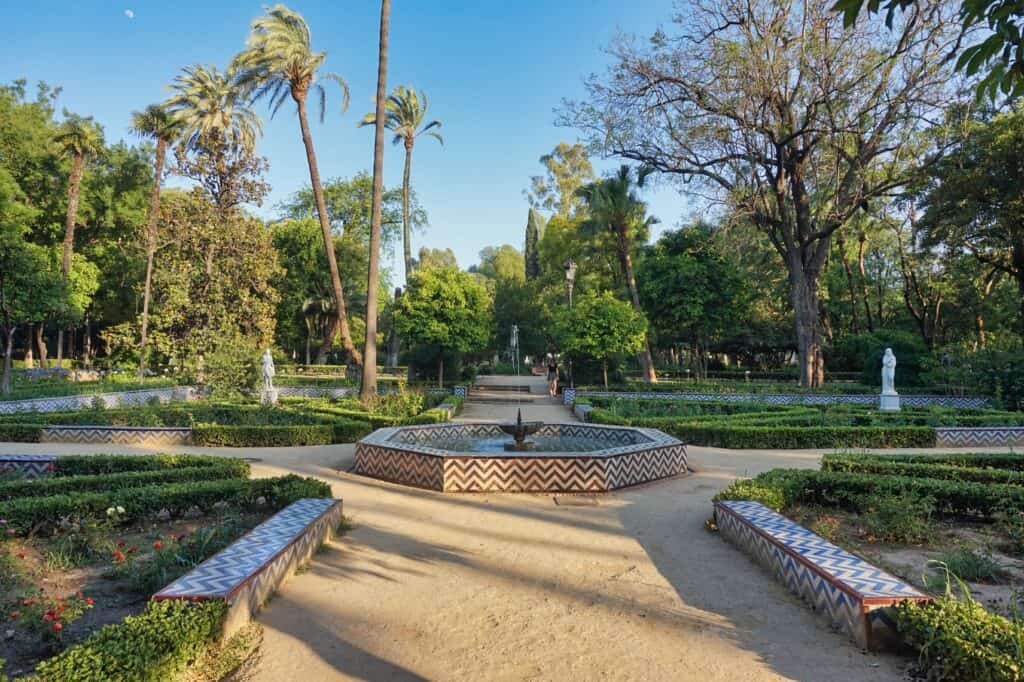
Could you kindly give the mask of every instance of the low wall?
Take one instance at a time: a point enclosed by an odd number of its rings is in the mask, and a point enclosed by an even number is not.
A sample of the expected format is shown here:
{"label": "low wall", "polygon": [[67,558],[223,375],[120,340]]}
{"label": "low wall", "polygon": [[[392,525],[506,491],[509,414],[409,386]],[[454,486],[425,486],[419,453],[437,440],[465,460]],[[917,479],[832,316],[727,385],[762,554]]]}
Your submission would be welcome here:
{"label": "low wall", "polygon": [[1024,446],[1024,427],[936,427],[936,446],[941,447],[1011,447]]}
{"label": "low wall", "polygon": [[[871,394],[840,395],[836,394],[776,394],[732,393],[623,392],[583,391],[566,387],[563,394],[563,400],[566,405],[572,405],[578,397],[594,397],[702,401],[741,402],[757,402],[771,404],[801,404],[808,405],[843,404],[878,405],[880,396]],[[989,407],[988,398],[972,396],[916,395],[900,395],[901,403],[906,406],[938,406],[956,408],[970,408],[979,409]]]}
{"label": "low wall", "polygon": [[42,429],[40,439],[41,443],[72,443],[134,445],[191,445],[191,429],[186,427],[152,427],[55,425]]}
{"label": "low wall", "polygon": [[172,387],[131,391],[75,395],[22,400],[0,401],[0,414],[12,414],[22,412],[56,412],[78,410],[92,408],[98,400],[107,408],[145,404],[155,399],[162,403],[197,399],[198,395],[193,387],[187,386]]}
{"label": "low wall", "polygon": [[319,398],[323,397],[332,398],[340,398],[349,396],[354,393],[354,389],[347,387],[282,386],[276,388],[279,397],[284,398]]}

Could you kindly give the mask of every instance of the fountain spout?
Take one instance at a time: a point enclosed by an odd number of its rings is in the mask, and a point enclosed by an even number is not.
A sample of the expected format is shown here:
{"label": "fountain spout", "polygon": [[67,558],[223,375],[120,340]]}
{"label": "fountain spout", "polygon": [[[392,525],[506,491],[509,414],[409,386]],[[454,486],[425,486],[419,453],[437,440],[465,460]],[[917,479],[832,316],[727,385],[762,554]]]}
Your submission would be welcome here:
{"label": "fountain spout", "polygon": [[543,422],[539,421],[523,421],[520,408],[517,413],[517,420],[513,423],[504,423],[499,425],[503,432],[513,437],[514,442],[505,444],[505,451],[525,451],[534,450],[535,443],[526,440],[527,437],[535,433],[543,426]]}

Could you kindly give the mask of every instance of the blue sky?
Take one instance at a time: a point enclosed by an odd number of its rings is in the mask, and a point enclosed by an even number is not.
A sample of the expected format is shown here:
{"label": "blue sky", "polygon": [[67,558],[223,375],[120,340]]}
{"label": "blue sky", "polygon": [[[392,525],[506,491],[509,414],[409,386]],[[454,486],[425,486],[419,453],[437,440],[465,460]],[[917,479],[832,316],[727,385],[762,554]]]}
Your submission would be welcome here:
{"label": "blue sky", "polygon": [[[430,218],[429,231],[416,237],[414,246],[452,247],[464,268],[477,261],[477,252],[486,245],[509,243],[521,248],[527,208],[522,191],[541,169],[537,159],[561,141],[576,141],[577,131],[555,127],[553,110],[563,98],[582,95],[582,77],[609,64],[603,49],[618,29],[646,35],[673,16],[673,0],[648,0],[632,3],[611,0],[433,1],[393,1],[388,86],[406,83],[428,92],[431,116],[443,120],[444,147],[425,137],[419,142],[413,157],[413,183]],[[262,11],[260,2],[122,0],[10,4],[5,9],[5,40],[0,43],[0,80],[43,80],[63,87],[62,107],[95,117],[105,126],[108,139],[126,138],[130,112],[167,97],[164,87],[184,65],[202,62],[223,66],[243,45],[251,19]],[[339,93],[330,92],[328,119],[312,128],[322,177],[348,176],[372,164],[372,128],[356,129],[356,121],[371,108],[376,85],[376,44],[380,3],[301,0],[289,3],[310,22],[315,48],[328,50],[326,69],[342,74],[351,88],[351,104],[347,114],[338,113]],[[309,180],[294,110],[287,103],[266,126],[259,152],[270,159],[272,192],[260,214],[273,217],[273,206]],[[689,212],[685,200],[669,187],[647,192],[652,213],[668,228]],[[400,184],[403,150],[388,144],[384,179],[389,186]],[[600,170],[612,169],[617,161],[598,161]]]}

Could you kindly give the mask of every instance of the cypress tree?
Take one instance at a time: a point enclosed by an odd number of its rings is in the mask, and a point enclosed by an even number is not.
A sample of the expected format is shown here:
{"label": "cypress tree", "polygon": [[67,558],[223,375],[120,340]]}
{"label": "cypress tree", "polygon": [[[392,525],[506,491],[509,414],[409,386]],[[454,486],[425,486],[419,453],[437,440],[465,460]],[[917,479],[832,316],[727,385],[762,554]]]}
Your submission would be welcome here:
{"label": "cypress tree", "polygon": [[536,279],[540,274],[540,269],[538,247],[544,233],[545,223],[544,217],[531,208],[529,209],[526,229],[524,253],[525,263],[525,275],[527,280]]}

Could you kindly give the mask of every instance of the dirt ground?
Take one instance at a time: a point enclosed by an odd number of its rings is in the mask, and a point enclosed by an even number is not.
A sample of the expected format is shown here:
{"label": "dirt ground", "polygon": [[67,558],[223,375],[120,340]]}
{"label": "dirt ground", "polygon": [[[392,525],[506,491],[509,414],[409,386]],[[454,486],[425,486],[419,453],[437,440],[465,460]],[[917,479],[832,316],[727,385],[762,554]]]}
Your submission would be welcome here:
{"label": "dirt ground", "polygon": [[[710,680],[900,680],[910,662],[898,656],[861,653],[845,636],[833,632],[751,560],[704,528],[713,493],[734,479],[773,467],[816,467],[820,451],[736,451],[690,447],[692,475],[597,497],[508,494],[451,495],[415,490],[349,474],[355,448],[345,445],[275,449],[179,448],[184,451],[251,456],[257,477],[292,472],[323,477],[343,501],[354,528],[315,556],[309,569],[291,579],[260,614],[265,633],[260,653],[237,677],[248,680]],[[137,448],[0,444],[0,453],[142,451]],[[510,419],[514,406],[468,404],[462,420]],[[569,411],[559,406],[531,405],[523,408],[523,419],[570,420]]]}

